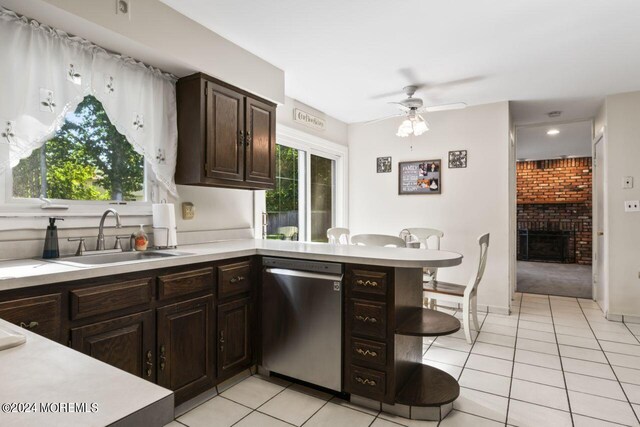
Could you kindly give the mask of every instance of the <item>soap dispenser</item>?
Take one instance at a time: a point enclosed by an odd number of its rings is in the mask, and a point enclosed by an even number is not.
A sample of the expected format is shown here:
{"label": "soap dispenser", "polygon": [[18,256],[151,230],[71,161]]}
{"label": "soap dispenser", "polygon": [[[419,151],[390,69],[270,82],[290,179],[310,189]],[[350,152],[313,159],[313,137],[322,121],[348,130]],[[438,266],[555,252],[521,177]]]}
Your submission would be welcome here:
{"label": "soap dispenser", "polygon": [[55,224],[55,220],[64,220],[63,218],[55,217],[49,217],[49,226],[47,227],[44,246],[42,258],[46,259],[59,258],[59,249],[57,227]]}

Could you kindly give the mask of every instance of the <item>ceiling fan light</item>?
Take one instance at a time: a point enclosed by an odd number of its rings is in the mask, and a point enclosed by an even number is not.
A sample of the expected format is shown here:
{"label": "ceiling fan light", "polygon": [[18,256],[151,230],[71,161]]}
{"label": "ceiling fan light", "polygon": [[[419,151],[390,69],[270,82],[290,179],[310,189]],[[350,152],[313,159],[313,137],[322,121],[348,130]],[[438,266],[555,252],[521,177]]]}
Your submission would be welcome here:
{"label": "ceiling fan light", "polygon": [[415,135],[417,136],[421,135],[427,131],[429,130],[429,128],[427,122],[422,119],[421,120],[417,120],[414,124],[413,130]]}
{"label": "ceiling fan light", "polygon": [[401,124],[398,129],[398,131],[396,135],[401,137],[405,137],[413,133],[413,125],[410,119],[405,119]]}

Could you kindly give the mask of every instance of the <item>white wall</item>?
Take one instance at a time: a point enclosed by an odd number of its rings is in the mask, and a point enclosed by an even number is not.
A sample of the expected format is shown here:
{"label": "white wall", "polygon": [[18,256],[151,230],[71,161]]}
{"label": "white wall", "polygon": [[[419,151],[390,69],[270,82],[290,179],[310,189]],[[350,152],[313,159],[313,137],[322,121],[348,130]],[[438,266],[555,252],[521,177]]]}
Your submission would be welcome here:
{"label": "white wall", "polygon": [[[289,97],[285,97],[285,103],[278,106],[277,113],[277,122],[294,129],[343,145],[347,145],[348,132],[346,123],[327,115],[322,112]],[[318,130],[299,123],[294,121],[294,109],[297,108],[326,120],[326,130]]]}
{"label": "white wall", "polygon": [[[404,227],[430,227],[444,230],[442,248],[462,253],[466,257],[460,267],[440,269],[439,279],[465,284],[476,267],[475,262],[479,250],[476,239],[481,233],[491,232],[491,238],[487,270],[479,291],[479,303],[501,311],[508,310],[510,297],[509,282],[509,111],[508,101],[453,111],[434,113],[427,116],[431,130],[419,137],[400,138],[394,135],[401,119],[391,119],[369,125],[357,124],[349,125],[349,187],[350,191],[349,224],[353,234],[364,233],[398,234]],[[398,161],[442,159],[442,195],[398,195]],[[449,169],[447,161],[448,150],[468,149],[468,167],[464,169]],[[376,157],[392,155],[393,173],[376,174]]]}
{"label": "white wall", "polygon": [[132,0],[131,5],[131,20],[115,14],[115,0],[0,0],[1,5],[44,23],[85,38],[108,49],[128,55],[174,73],[179,77],[197,72],[204,72],[236,86],[278,103],[284,103],[284,72],[280,69],[177,12],[158,0]]}
{"label": "white wall", "polygon": [[[628,213],[624,212],[624,200],[640,200],[640,120],[640,91],[609,96],[606,99],[606,131],[607,137],[605,145],[606,179],[608,183],[605,194],[606,205],[608,214],[606,218],[608,271],[609,295],[609,315],[639,316],[635,321],[640,321],[640,279],[638,275],[640,270],[640,212]],[[635,180],[633,189],[622,189],[622,180],[624,176],[633,176]]]}

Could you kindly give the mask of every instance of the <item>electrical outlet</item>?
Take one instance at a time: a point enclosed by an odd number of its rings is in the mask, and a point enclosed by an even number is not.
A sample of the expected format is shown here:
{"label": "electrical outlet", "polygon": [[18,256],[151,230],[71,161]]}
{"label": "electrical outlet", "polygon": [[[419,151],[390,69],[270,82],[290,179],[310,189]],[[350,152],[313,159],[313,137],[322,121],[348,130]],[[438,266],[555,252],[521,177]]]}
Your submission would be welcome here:
{"label": "electrical outlet", "polygon": [[190,220],[194,218],[195,214],[195,207],[193,203],[189,202],[183,202],[182,205],[182,218],[186,220]]}
{"label": "electrical outlet", "polygon": [[623,178],[623,189],[629,189],[633,188],[633,177],[631,176],[626,176],[624,177]]}
{"label": "electrical outlet", "polygon": [[625,212],[639,212],[640,210],[640,201],[636,200],[631,200],[633,201],[625,201]]}
{"label": "electrical outlet", "polygon": [[130,20],[131,19],[131,15],[130,11],[131,3],[132,0],[116,0],[116,15],[120,16],[125,17]]}

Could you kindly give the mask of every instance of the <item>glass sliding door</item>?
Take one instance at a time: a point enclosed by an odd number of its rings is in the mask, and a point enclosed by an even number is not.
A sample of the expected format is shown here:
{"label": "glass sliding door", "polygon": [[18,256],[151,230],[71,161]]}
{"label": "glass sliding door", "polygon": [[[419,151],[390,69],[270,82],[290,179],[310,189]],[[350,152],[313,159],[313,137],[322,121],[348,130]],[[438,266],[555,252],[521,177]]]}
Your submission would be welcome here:
{"label": "glass sliding door", "polygon": [[300,226],[300,175],[300,163],[304,158],[304,152],[284,145],[276,145],[276,179],[275,188],[266,192],[267,228],[267,239],[299,240]]}
{"label": "glass sliding door", "polygon": [[335,184],[334,173],[334,160],[312,154],[310,156],[309,186],[310,192],[309,198],[310,210],[310,225],[311,241],[316,242],[328,242],[326,231],[333,226],[334,220],[334,188]]}
{"label": "glass sliding door", "polygon": [[264,205],[256,205],[262,214],[261,231],[263,238],[271,239],[316,242],[327,242],[326,231],[337,223],[344,224],[344,193],[339,186],[344,184],[344,160],[342,156],[323,151],[314,147],[309,147],[289,141],[283,143],[279,141],[276,147],[276,180],[274,189],[266,191]]}

